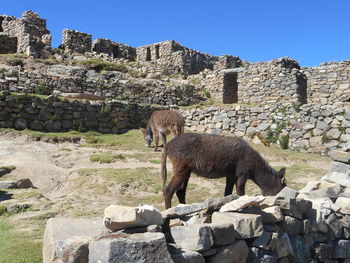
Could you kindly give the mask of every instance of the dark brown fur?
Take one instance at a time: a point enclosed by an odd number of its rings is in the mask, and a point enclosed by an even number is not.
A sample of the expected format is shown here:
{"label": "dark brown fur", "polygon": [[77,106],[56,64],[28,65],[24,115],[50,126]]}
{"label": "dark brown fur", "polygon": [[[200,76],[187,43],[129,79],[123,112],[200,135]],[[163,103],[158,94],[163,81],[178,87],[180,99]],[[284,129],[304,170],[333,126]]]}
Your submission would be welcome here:
{"label": "dark brown fur", "polygon": [[[278,172],[271,168],[261,155],[246,142],[238,137],[204,134],[195,134],[189,133],[180,135],[169,142],[164,149],[162,157],[162,170],[163,190],[166,208],[171,207],[171,200],[174,193],[176,192],[180,203],[185,203],[186,188],[191,172],[193,172],[200,176],[208,178],[217,178],[226,177],[225,196],[231,194],[236,183],[236,190],[238,195],[245,195],[245,185],[248,178],[253,181],[260,187],[263,195],[275,195],[286,185],[284,179],[285,167]],[[167,175],[166,162],[167,156],[172,163],[173,169],[173,176],[169,184],[166,187],[166,179]]]}
{"label": "dark brown fur", "polygon": [[175,136],[177,136],[184,133],[184,129],[185,121],[184,117],[178,112],[173,110],[162,110],[160,111],[154,111],[151,116],[147,124],[147,128],[145,129],[141,128],[145,138],[146,146],[150,147],[154,136],[155,150],[157,150],[160,136],[164,147],[166,144],[166,136],[171,133]]}

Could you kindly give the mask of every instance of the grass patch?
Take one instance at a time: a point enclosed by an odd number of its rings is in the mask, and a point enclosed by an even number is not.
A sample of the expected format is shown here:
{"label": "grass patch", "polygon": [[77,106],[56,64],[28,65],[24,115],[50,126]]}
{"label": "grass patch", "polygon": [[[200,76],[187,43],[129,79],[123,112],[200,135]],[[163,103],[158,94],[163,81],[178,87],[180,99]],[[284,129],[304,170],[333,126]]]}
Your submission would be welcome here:
{"label": "grass patch", "polygon": [[110,152],[103,152],[105,153],[97,154],[93,154],[89,156],[89,158],[91,162],[108,163],[116,162],[118,160],[124,160],[126,159],[124,155],[120,154],[114,154]]}
{"label": "grass patch", "polygon": [[36,240],[32,235],[28,234],[19,233],[14,230],[14,226],[10,224],[8,220],[2,217],[0,220],[0,263],[38,263],[42,262],[42,240]]}
{"label": "grass patch", "polygon": [[81,61],[73,60],[70,62],[74,65],[77,65],[84,66],[89,69],[96,70],[94,71],[100,72],[104,70],[105,71],[116,71],[127,72],[128,70],[124,64],[108,62],[101,59],[90,59]]}

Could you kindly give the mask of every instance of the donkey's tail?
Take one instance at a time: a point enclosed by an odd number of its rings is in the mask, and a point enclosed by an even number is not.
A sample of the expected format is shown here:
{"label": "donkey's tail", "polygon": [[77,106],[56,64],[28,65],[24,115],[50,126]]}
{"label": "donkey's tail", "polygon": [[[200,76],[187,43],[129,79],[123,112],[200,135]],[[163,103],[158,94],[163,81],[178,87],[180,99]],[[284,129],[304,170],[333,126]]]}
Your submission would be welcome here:
{"label": "donkey's tail", "polygon": [[163,187],[163,192],[164,192],[166,184],[167,178],[167,169],[166,165],[167,155],[167,151],[165,146],[162,154],[161,172]]}

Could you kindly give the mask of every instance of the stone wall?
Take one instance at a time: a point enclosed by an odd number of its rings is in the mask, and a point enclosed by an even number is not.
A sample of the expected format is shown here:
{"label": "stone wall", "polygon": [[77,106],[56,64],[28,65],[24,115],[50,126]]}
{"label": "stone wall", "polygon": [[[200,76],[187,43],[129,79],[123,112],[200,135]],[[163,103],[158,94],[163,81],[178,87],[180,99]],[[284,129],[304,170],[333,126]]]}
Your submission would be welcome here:
{"label": "stone wall", "polygon": [[[238,102],[252,104],[264,104],[266,103],[273,104],[280,101],[293,101],[302,104],[307,103],[307,82],[305,76],[299,69],[297,62],[288,58],[282,58],[267,62],[251,63],[245,63],[244,67],[240,67],[231,69],[217,70],[207,73],[201,82],[201,86],[212,95],[212,97],[223,102],[227,92],[230,91],[236,99],[230,100],[228,103]],[[239,62],[233,62],[232,67],[242,66]],[[227,62],[225,67],[228,67]]]}
{"label": "stone wall", "polygon": [[84,54],[86,52],[91,52],[92,44],[92,37],[90,34],[84,33],[78,31],[66,29],[64,29],[62,35],[62,44],[64,49],[68,52],[72,52]]}
{"label": "stone wall", "polygon": [[302,70],[305,75],[307,79],[307,88],[308,98],[310,101],[325,104],[332,104],[339,101],[344,102],[350,102],[350,86],[349,82],[350,74],[350,61],[344,61],[339,63],[335,62],[325,63],[320,65],[319,67],[313,67],[303,68]]}
{"label": "stone wall", "polygon": [[52,263],[58,259],[63,261],[67,258],[74,259],[78,262],[101,262],[110,263],[114,262],[185,263],[204,263],[247,262],[251,263],[268,262],[292,262],[299,263],[312,262],[348,262],[350,258],[350,152],[337,152],[333,154],[335,159],[330,172],[319,181],[310,182],[299,191],[286,187],[275,196],[236,196],[230,195],[223,198],[210,198],[201,203],[181,204],[161,212],[150,205],[142,205],[135,207],[111,205],[105,209],[103,219],[52,218],[47,221],[43,242],[43,263]]}
{"label": "stone wall", "polygon": [[149,79],[133,78],[120,72],[114,71],[99,73],[93,70],[88,70],[80,67],[60,65],[45,66],[45,71],[38,65],[39,69],[30,71],[22,70],[17,67],[4,67],[0,72],[0,89],[7,89],[12,92],[41,94],[50,95],[55,90],[65,93],[85,93],[97,95],[106,98],[113,99],[126,100],[133,103],[141,103],[165,105],[188,105],[196,103],[202,100],[193,86],[186,81],[181,81],[171,80],[165,81],[154,79]]}
{"label": "stone wall", "polygon": [[39,57],[41,52],[45,48],[50,47],[51,43],[51,38],[50,31],[47,30],[46,25],[46,20],[39,17],[37,13],[31,11],[27,11],[23,13],[22,17],[17,19],[13,17],[7,16],[1,16],[0,21],[2,23],[1,27],[3,32],[11,37],[16,37],[18,42],[17,43],[17,53],[24,53],[30,47]]}
{"label": "stone wall", "polygon": [[44,99],[33,95],[8,95],[0,94],[0,128],[14,128],[19,130],[26,129],[49,132],[57,132],[73,130],[84,131],[98,131],[104,133],[123,133],[130,129],[135,129],[144,126],[152,112],[157,109],[164,109],[164,107],[153,107],[149,105],[142,106],[137,104],[127,103],[123,103],[118,101],[106,102],[92,102],[85,100],[62,100],[53,96]]}
{"label": "stone wall", "polygon": [[137,60],[142,61],[151,61],[157,64],[164,66],[168,72],[174,74],[178,73],[187,75],[190,74],[195,74],[207,68],[212,70],[217,59],[217,57],[206,54],[187,48],[183,46],[179,43],[173,40],[168,40],[170,41],[166,41],[153,44],[136,48],[137,56]]}
{"label": "stone wall", "polygon": [[136,56],[136,48],[119,43],[118,43],[108,39],[97,38],[99,39],[94,40],[92,44],[92,51],[94,51],[99,54],[102,53],[106,54],[112,57],[113,58],[122,58],[130,60],[135,60]]}
{"label": "stone wall", "polygon": [[11,37],[3,33],[0,33],[0,54],[4,54],[15,53],[17,52],[17,38],[15,37]]}
{"label": "stone wall", "polygon": [[251,107],[243,106],[198,108],[182,111],[183,116],[186,118],[186,126],[193,131],[216,133],[230,133],[258,143],[278,143],[282,139],[286,140],[287,147],[297,150],[315,152],[326,152],[333,149],[338,149],[344,147],[350,140],[350,109],[339,105],[328,106],[317,104],[307,104],[300,106],[294,103],[285,103],[272,106],[270,105]]}

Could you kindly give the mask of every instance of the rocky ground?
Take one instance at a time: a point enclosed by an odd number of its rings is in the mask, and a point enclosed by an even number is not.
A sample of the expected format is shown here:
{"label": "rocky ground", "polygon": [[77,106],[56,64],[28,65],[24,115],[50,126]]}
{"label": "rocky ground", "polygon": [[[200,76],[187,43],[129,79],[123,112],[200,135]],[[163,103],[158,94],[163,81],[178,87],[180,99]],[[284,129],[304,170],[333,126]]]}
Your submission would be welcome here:
{"label": "rocky ground", "polygon": [[[33,136],[23,133],[3,132],[0,138],[0,167],[16,166],[13,171],[1,177],[0,181],[15,181],[22,179],[29,178],[35,188],[21,189],[1,189],[0,196],[0,229],[5,224],[12,227],[12,233],[25,233],[31,239],[13,242],[17,246],[23,242],[38,242],[35,251],[31,252],[40,258],[41,241],[46,220],[51,217],[57,216],[86,217],[102,216],[103,209],[111,204],[115,204],[135,206],[143,203],[151,204],[163,210],[163,202],[161,194],[161,183],[159,174],[160,164],[160,153],[144,147],[142,135],[137,129],[122,135],[114,135],[107,139],[105,135],[98,135],[86,137],[82,136],[78,143],[66,142],[54,143],[44,141],[53,141],[42,136],[40,141],[36,141],[40,136]],[[260,151],[273,167],[277,168],[287,166],[287,182],[290,187],[298,189],[302,188],[307,182],[321,178],[330,168],[330,159],[322,156],[266,147],[262,145],[253,145]],[[207,180],[196,176],[192,176],[189,183],[188,192],[188,202],[198,202],[210,197],[218,197],[223,195],[224,180]],[[250,182],[247,187],[248,194],[260,193],[258,188]],[[8,211],[8,206],[16,208]],[[27,262],[41,262],[33,260]],[[3,236],[7,232],[3,230]]]}

